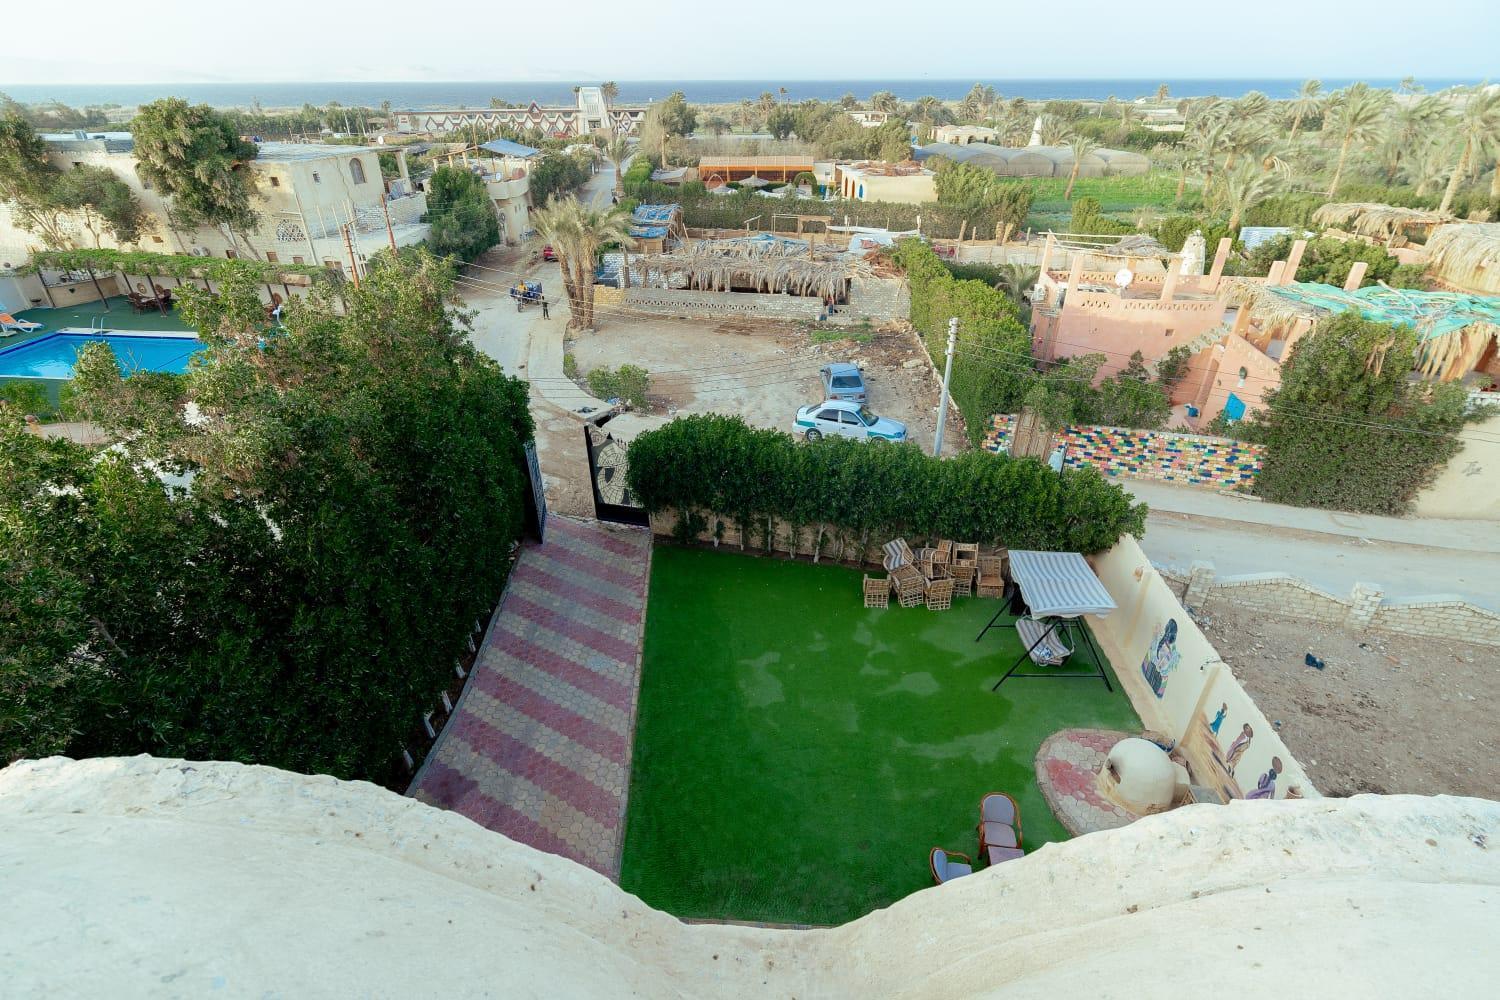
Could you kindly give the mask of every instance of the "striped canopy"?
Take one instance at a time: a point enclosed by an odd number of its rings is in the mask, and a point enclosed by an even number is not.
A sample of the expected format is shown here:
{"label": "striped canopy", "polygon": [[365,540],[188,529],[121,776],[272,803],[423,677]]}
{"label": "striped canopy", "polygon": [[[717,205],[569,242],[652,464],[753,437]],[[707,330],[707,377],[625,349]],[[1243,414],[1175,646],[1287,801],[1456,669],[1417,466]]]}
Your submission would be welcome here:
{"label": "striped canopy", "polygon": [[1104,617],[1118,606],[1080,553],[1009,550],[1010,571],[1033,615],[1075,617],[1086,614]]}

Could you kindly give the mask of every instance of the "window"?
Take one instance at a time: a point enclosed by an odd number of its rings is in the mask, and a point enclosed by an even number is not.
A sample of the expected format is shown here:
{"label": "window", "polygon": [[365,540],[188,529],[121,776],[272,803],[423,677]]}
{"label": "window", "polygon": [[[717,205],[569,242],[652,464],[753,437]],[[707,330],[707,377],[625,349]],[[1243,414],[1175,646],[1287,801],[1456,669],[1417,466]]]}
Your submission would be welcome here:
{"label": "window", "polygon": [[152,235],[151,239],[155,243],[160,244],[164,242],[163,237],[156,235]]}
{"label": "window", "polygon": [[320,175],[318,171],[313,171],[312,176],[314,183],[321,183]]}
{"label": "window", "polygon": [[275,187],[280,187],[280,181],[279,177],[272,175],[269,179],[270,186]]}
{"label": "window", "polygon": [[841,411],[840,416],[840,422],[847,425],[862,426],[861,422],[855,413],[845,411]]}
{"label": "window", "polygon": [[818,413],[817,419],[824,421],[836,423],[839,421],[839,411],[835,409],[826,409]]}
{"label": "window", "polygon": [[847,389],[860,388],[862,384],[860,377],[849,375],[839,375],[832,378],[832,384],[833,388],[842,388]]}
{"label": "window", "polygon": [[267,262],[274,263],[278,262],[278,258],[276,252],[266,252],[266,258]]}
{"label": "window", "polygon": [[362,162],[356,158],[350,160],[350,173],[354,184],[362,184],[366,183],[366,178],[364,168]]}
{"label": "window", "polygon": [[232,249],[226,249],[225,254],[227,259],[237,259],[237,254],[235,250],[231,248]]}
{"label": "window", "polygon": [[1237,387],[1244,387],[1248,376],[1248,370],[1244,367],[1240,367],[1238,371],[1238,380]]}
{"label": "window", "polygon": [[292,260],[293,264],[298,265],[304,264],[304,257],[300,256],[293,256]]}
{"label": "window", "polygon": [[1171,338],[1174,333],[1175,332],[1173,328],[1166,328],[1163,335],[1167,338]]}
{"label": "window", "polygon": [[870,411],[866,408],[862,406],[857,413],[865,426],[872,426],[877,422],[877,417]]}

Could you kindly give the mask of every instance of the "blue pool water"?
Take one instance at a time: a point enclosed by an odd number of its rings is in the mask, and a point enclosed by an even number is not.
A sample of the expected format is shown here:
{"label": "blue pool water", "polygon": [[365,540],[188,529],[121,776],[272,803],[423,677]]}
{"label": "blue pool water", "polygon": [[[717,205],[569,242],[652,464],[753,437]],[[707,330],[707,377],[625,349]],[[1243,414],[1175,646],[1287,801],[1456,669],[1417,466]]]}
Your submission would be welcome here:
{"label": "blue pool water", "polygon": [[108,333],[90,333],[86,331],[61,331],[11,347],[0,347],[0,377],[26,377],[60,379],[72,379],[78,354],[86,344],[97,341],[108,344],[126,376],[136,371],[152,371],[178,373],[186,371],[190,357],[205,346],[197,337],[142,334]]}

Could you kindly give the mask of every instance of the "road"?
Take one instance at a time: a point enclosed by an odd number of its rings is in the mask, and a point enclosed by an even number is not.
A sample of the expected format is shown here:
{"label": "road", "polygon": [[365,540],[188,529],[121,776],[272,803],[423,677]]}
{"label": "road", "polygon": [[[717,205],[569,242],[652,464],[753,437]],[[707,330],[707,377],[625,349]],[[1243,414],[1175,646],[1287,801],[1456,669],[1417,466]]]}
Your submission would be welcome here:
{"label": "road", "polygon": [[1195,560],[1211,560],[1219,577],[1271,572],[1290,574],[1341,597],[1347,596],[1355,581],[1382,586],[1387,601],[1456,594],[1479,606],[1500,610],[1500,523],[1376,517],[1304,509],[1231,498],[1195,488],[1121,479],[1121,484],[1152,507],[1142,547],[1155,563],[1185,571]]}

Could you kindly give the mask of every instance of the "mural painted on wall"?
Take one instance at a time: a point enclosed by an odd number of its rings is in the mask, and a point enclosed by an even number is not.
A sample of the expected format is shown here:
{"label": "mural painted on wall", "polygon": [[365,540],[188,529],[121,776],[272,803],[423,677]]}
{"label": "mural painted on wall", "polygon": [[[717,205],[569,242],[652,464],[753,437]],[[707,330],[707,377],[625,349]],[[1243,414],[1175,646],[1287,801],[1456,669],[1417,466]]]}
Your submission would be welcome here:
{"label": "mural painted on wall", "polygon": [[1178,624],[1176,619],[1170,618],[1155,632],[1149,651],[1141,666],[1143,676],[1157,698],[1161,699],[1165,696],[1168,679],[1179,664],[1181,658],[1176,646],[1178,634]]}
{"label": "mural painted on wall", "polygon": [[[1226,439],[1160,431],[1149,431],[1097,426],[1069,426],[1058,435],[1057,442],[1066,449],[1065,462],[1066,467],[1092,467],[1107,475],[1152,479],[1218,489],[1248,489],[1260,471],[1263,451],[1262,446]],[[982,446],[999,453],[1008,450],[1015,421],[1011,414],[994,415]]]}

